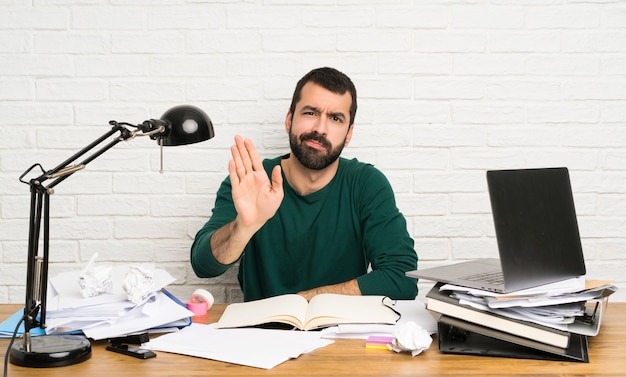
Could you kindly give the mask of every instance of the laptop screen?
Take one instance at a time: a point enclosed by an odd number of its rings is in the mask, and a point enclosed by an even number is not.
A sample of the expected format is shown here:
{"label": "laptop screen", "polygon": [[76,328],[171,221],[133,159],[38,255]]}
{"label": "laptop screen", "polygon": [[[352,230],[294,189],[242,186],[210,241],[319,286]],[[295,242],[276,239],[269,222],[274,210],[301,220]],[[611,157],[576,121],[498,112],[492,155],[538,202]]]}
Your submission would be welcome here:
{"label": "laptop screen", "polygon": [[516,290],[516,285],[527,286],[529,279],[538,285],[585,274],[585,266],[568,169],[564,168],[544,168],[540,169],[494,170],[487,172],[487,180],[502,270],[505,277],[507,290]]}

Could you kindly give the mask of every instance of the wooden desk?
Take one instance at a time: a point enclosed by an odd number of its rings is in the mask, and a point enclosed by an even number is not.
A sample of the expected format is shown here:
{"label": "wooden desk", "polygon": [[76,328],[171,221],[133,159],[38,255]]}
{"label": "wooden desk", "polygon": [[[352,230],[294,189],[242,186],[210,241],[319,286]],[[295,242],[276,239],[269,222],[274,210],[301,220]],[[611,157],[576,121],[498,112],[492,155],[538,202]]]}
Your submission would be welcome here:
{"label": "wooden desk", "polygon": [[[405,354],[397,354],[391,351],[365,349],[364,340],[338,339],[335,343],[279,365],[271,370],[267,370],[230,364],[211,360],[158,352],[156,358],[141,360],[104,350],[106,342],[102,341],[93,343],[92,358],[82,363],[65,367],[40,369],[19,367],[9,363],[8,377],[70,376],[111,377],[164,376],[311,376],[439,376],[443,375],[460,376],[513,376],[530,375],[553,376],[626,376],[626,303],[610,303],[599,335],[589,339],[590,363],[562,362],[512,359],[476,356],[445,355],[438,352],[436,341],[423,353],[415,357]],[[196,318],[195,322],[208,323],[215,322],[224,310],[225,305],[216,305],[210,310],[208,315]],[[21,305],[0,305],[0,321],[19,310]],[[0,339],[0,355],[4,358],[9,340]]]}

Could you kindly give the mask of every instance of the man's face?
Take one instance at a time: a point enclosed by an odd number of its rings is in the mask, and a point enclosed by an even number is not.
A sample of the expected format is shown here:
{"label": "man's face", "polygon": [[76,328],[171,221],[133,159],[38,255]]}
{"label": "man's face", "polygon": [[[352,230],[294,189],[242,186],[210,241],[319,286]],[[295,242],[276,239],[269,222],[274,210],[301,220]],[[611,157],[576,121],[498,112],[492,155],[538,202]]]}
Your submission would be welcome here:
{"label": "man's face", "polygon": [[286,119],[286,129],[288,133],[292,152],[302,165],[310,169],[319,170],[326,168],[338,159],[344,147],[348,145],[352,135],[353,127],[349,126],[350,116],[351,96],[349,92],[340,95],[332,92],[310,81],[302,87],[301,99],[296,105],[294,114],[288,113]]}

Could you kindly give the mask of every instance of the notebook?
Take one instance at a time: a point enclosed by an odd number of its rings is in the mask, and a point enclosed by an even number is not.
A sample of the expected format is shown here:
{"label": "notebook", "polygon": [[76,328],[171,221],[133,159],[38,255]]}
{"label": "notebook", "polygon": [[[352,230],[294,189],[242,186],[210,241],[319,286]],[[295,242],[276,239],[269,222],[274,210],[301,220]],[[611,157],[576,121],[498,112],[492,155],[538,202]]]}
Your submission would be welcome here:
{"label": "notebook", "polygon": [[445,266],[407,272],[406,276],[453,284],[500,293],[505,293],[533,287],[584,275],[586,271],[568,169],[560,168],[521,169],[513,170],[491,170],[486,173],[489,194],[499,254],[499,259],[479,259]]}

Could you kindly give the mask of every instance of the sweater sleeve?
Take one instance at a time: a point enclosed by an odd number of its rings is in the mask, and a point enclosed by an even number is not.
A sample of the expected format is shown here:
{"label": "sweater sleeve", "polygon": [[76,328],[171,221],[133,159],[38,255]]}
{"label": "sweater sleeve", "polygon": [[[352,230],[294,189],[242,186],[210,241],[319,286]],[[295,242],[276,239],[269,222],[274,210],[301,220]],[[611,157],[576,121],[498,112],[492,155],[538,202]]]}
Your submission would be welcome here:
{"label": "sweater sleeve", "polygon": [[210,240],[213,233],[218,229],[233,220],[236,216],[236,211],[232,199],[230,179],[227,177],[222,183],[217,193],[212,215],[207,223],[200,229],[196,235],[192,245],[190,259],[192,268],[197,276],[203,278],[208,278],[218,276],[225,272],[236,263],[228,264],[223,264],[216,260],[213,254],[210,244]]}
{"label": "sweater sleeve", "polygon": [[417,269],[418,258],[414,246],[414,242],[408,233],[406,220],[397,207],[393,191],[386,177],[378,170],[370,165],[366,165],[371,174],[365,174],[365,180],[359,183],[359,188],[354,188],[360,195],[361,220],[363,232],[365,253],[370,263],[371,271],[357,278],[360,290],[365,295],[385,295],[395,299],[414,299],[417,294],[417,279],[406,277],[405,272]]}

